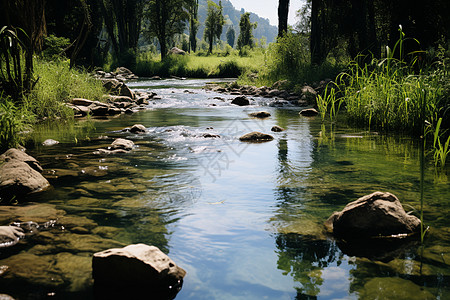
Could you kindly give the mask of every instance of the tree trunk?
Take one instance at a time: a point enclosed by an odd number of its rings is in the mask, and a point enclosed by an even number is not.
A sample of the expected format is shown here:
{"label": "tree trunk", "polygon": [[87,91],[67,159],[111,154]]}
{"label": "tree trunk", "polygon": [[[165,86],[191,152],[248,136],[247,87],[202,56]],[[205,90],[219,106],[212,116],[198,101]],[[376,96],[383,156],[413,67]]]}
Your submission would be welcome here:
{"label": "tree trunk", "polygon": [[289,0],[279,0],[278,13],[278,18],[279,22],[278,29],[278,37],[282,37],[287,31],[288,27],[288,20],[289,4]]}

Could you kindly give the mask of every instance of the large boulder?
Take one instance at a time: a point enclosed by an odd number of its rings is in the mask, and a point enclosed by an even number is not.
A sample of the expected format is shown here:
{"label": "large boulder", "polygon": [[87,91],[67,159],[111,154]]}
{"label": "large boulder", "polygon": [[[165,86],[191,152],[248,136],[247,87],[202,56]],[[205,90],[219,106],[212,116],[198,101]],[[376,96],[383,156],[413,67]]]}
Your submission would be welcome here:
{"label": "large boulder", "polygon": [[275,138],[273,136],[259,132],[251,132],[240,137],[239,140],[241,141],[248,142],[252,142],[256,143],[263,142],[271,141]]}
{"label": "large boulder", "polygon": [[406,213],[397,197],[390,193],[377,192],[364,196],[353,202],[347,204],[343,210],[332,214],[325,224],[328,231],[333,233],[335,237],[351,240],[359,239],[359,240],[376,237],[400,237],[414,234],[420,230],[420,220],[416,217]]}
{"label": "large boulder", "polygon": [[111,149],[115,150],[120,149],[122,149],[128,151],[133,149],[135,145],[134,145],[133,141],[121,138],[117,138],[111,145]]}
{"label": "large boulder", "polygon": [[308,109],[304,109],[299,113],[300,115],[308,117],[317,116],[319,113],[316,109],[312,108],[306,108]]}
{"label": "large boulder", "polygon": [[185,270],[177,266],[169,257],[156,247],[143,244],[135,244],[120,248],[115,248],[95,253],[92,261],[93,277],[96,284],[131,287],[150,287],[158,289],[167,289],[181,284],[186,272]]}
{"label": "large boulder", "polygon": [[36,160],[30,156],[16,149],[10,149],[0,156],[0,200],[4,200],[9,201],[15,198],[17,199],[25,195],[45,190],[50,187],[49,182],[41,175],[42,168]]}
{"label": "large boulder", "polygon": [[262,119],[270,117],[272,115],[268,112],[264,111],[259,111],[261,112],[255,112],[249,113],[249,116],[256,118],[260,118]]}

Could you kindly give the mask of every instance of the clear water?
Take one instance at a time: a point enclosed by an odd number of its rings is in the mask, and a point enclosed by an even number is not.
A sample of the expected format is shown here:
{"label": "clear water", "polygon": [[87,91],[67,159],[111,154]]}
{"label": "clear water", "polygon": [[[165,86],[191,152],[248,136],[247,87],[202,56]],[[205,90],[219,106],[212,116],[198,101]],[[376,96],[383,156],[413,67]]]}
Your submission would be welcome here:
{"label": "clear water", "polygon": [[[30,153],[40,160],[55,189],[30,198],[28,204],[20,204],[16,210],[1,209],[0,218],[4,225],[14,219],[43,221],[57,215],[57,225],[23,241],[16,249],[1,253],[0,264],[11,268],[0,278],[0,293],[7,293],[19,299],[93,299],[90,259],[95,252],[134,243],[143,243],[159,247],[187,272],[183,287],[175,299],[450,299],[450,229],[447,217],[450,211],[450,185],[445,173],[436,174],[431,161],[427,167],[424,220],[431,228],[422,253],[418,243],[411,243],[390,249],[358,249],[337,243],[323,233],[323,223],[333,211],[342,209],[346,203],[378,190],[391,192],[397,195],[407,210],[419,209],[419,162],[416,142],[408,138],[381,135],[334,124],[322,125],[319,119],[300,117],[297,107],[275,108],[268,106],[268,100],[256,98],[251,107],[230,106],[231,97],[201,90],[205,80],[165,80],[161,81],[140,81],[129,84],[136,90],[153,89],[162,99],[149,103],[149,110],[109,119],[95,119],[70,126],[54,124],[38,130],[28,148]],[[108,146],[117,136],[133,140],[137,146],[131,153],[102,157],[91,154],[95,149]],[[270,132],[276,139],[270,142],[257,144],[242,143],[237,138],[251,131]],[[142,124],[149,130],[146,134],[136,135],[120,131],[134,124]],[[250,118],[248,112],[267,110],[273,115],[265,120]],[[61,142],[50,148],[39,144],[49,137]],[[270,128],[276,124],[287,129],[283,132],[271,133]],[[221,138],[204,138],[204,133],[218,134]]]}

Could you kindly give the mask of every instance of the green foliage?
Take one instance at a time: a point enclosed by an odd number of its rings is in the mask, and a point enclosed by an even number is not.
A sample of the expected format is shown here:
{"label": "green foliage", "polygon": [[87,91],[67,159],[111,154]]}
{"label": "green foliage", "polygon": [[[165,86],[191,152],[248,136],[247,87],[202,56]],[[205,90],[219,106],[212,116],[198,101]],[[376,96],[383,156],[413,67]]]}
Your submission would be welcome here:
{"label": "green foliage", "polygon": [[295,84],[300,84],[318,82],[327,78],[333,78],[344,68],[341,65],[327,61],[321,65],[311,65],[307,39],[302,35],[291,33],[289,32],[278,39],[277,43],[270,44],[265,55],[265,67],[260,70],[258,74],[258,78],[255,83],[259,85],[271,86],[275,81],[286,79]]}
{"label": "green foliage", "polygon": [[[445,168],[447,155],[449,155],[450,153],[450,136],[447,136],[447,140],[445,142],[445,133],[441,132],[442,117],[441,119],[440,117],[433,132],[433,138],[434,156],[435,166],[438,167],[438,165],[443,169]],[[443,141],[441,141],[441,137],[443,137]]]}
{"label": "green foliage", "polygon": [[226,33],[227,43],[232,47],[234,47],[235,39],[236,34],[233,26],[230,26],[227,31]]}
{"label": "green foliage", "polygon": [[24,31],[20,29],[12,29],[5,26],[0,29],[0,87],[17,102],[21,100],[24,94],[29,91],[31,79],[28,70],[25,72],[26,65],[24,55],[27,49],[23,41],[19,37],[19,31],[25,35],[26,35]]}
{"label": "green foliage", "polygon": [[240,27],[240,32],[238,38],[237,45],[237,47],[240,51],[243,47],[247,46],[251,48],[253,48],[254,45],[253,36],[252,30],[257,28],[257,23],[251,23],[250,20],[250,14],[251,13],[247,12],[243,14],[242,13],[239,25]]}
{"label": "green foliage", "polygon": [[45,48],[42,52],[41,54],[43,58],[49,60],[53,60],[58,59],[63,57],[65,48],[70,44],[70,40],[66,38],[62,37],[58,37],[54,35],[50,35],[46,37],[45,36],[44,42]]}
{"label": "green foliage", "polygon": [[208,5],[207,16],[205,21],[205,25],[204,38],[209,44],[209,48],[208,53],[212,53],[213,48],[213,44],[217,38],[219,40],[223,30],[223,26],[225,22],[222,12],[222,6],[220,1],[218,5],[213,2],[208,0]]}
{"label": "green foliage", "polygon": [[335,120],[340,109],[342,103],[341,99],[336,97],[336,87],[329,87],[335,84],[331,83],[326,86],[323,95],[319,94],[316,98],[317,104],[318,109],[321,116],[322,122],[325,120],[326,114],[329,111],[330,120],[333,121]]}
{"label": "green foliage", "polygon": [[38,119],[70,118],[73,114],[72,110],[66,107],[65,103],[76,97],[94,100],[101,100],[104,91],[101,82],[91,77],[87,72],[79,71],[75,69],[70,69],[68,61],[58,61],[52,62],[40,60],[35,60],[35,74],[39,76],[39,80],[35,87],[26,100],[29,110],[36,115]]}
{"label": "green foliage", "polygon": [[0,153],[2,153],[6,150],[10,148],[19,146],[23,142],[24,138],[23,132],[28,128],[28,126],[32,119],[32,117],[28,111],[22,107],[17,107],[9,96],[4,96],[4,94],[0,94]]}
{"label": "green foliage", "polygon": [[185,22],[189,20],[190,16],[187,10],[190,4],[190,0],[153,0],[148,1],[145,13],[146,23],[144,30],[144,35],[150,42],[155,36],[158,40],[160,45],[162,59],[166,58],[168,46],[175,35],[183,33],[185,26]]}
{"label": "green foliage", "polygon": [[159,61],[159,56],[148,53],[142,53],[138,56],[137,63],[136,74],[145,77],[149,77],[157,75],[163,77],[168,77],[172,75],[180,77],[202,78],[215,77],[237,77],[242,74],[248,72],[255,72],[263,67],[264,59],[263,53],[259,51],[254,51],[247,57],[239,57],[237,51],[232,49],[229,45],[225,44],[223,49],[215,49],[215,55],[206,55],[207,52],[200,51],[194,54],[183,56],[169,56],[163,61]]}

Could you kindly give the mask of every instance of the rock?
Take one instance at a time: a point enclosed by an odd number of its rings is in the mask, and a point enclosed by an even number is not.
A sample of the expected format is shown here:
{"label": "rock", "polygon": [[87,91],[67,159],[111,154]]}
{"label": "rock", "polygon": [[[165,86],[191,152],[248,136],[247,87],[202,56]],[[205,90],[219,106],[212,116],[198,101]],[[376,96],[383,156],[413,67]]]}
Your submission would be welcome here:
{"label": "rock", "polygon": [[134,93],[129,88],[127,85],[123,84],[122,84],[121,88],[120,86],[119,96],[123,96],[130,97],[132,99],[136,98],[135,97]]}
{"label": "rock", "polygon": [[[18,198],[28,194],[43,191],[50,187],[49,183],[36,168],[42,170],[35,160],[28,161],[16,158],[12,158],[7,155],[9,150],[2,155],[4,163],[0,165],[0,199],[9,201],[15,197]],[[9,152],[17,154],[19,150],[15,149],[16,151]]]}
{"label": "rock", "polygon": [[89,106],[94,103],[94,101],[86,99],[80,98],[75,98],[73,99],[72,100],[72,104],[78,106]]}
{"label": "rock", "polygon": [[131,71],[128,69],[124,67],[118,67],[115,72],[117,73],[115,74],[122,75],[129,75],[133,74],[132,71]]}
{"label": "rock", "polygon": [[161,80],[163,79],[159,76],[153,76],[148,79],[150,80]]}
{"label": "rock", "polygon": [[108,91],[114,91],[114,92],[118,90],[118,87],[122,84],[116,79],[102,79],[102,83],[104,88]]}
{"label": "rock", "polygon": [[274,139],[273,136],[259,132],[251,132],[240,137],[239,139],[240,141],[251,142],[263,142],[270,141]]}
{"label": "rock", "polygon": [[270,100],[269,106],[272,107],[279,107],[292,106],[292,105],[289,101],[285,100],[277,100],[279,99],[271,101]]}
{"label": "rock", "polygon": [[303,109],[299,114],[303,116],[309,117],[318,115],[318,111],[316,109],[312,108],[307,108],[309,109]]}
{"label": "rock", "polygon": [[280,90],[276,89],[272,90],[271,89],[268,93],[269,98],[270,97],[274,97],[279,96],[282,92]]}
{"label": "rock", "polygon": [[342,211],[333,213],[325,224],[328,231],[333,233],[337,238],[352,239],[365,239],[375,237],[389,237],[403,235],[410,235],[416,233],[420,230],[420,221],[417,217],[406,214],[400,202],[396,196],[390,193],[376,192],[362,197],[357,200],[346,205]]}
{"label": "rock", "polygon": [[204,138],[220,138],[220,135],[217,134],[205,133],[203,135]]}
{"label": "rock", "polygon": [[117,149],[121,149],[126,150],[128,151],[133,149],[134,145],[133,141],[125,139],[119,138],[118,138],[111,144],[111,148],[115,150]]}
{"label": "rock", "polygon": [[17,160],[27,163],[30,167],[37,171],[37,172],[42,173],[43,170],[39,162],[33,157],[29,155],[22,151],[15,148],[10,148],[12,149],[9,149],[0,156],[0,162],[2,161],[7,162],[14,159]]}
{"label": "rock", "polygon": [[25,234],[22,228],[14,226],[0,226],[0,248],[4,248],[12,246],[18,243],[21,238],[25,237]]}
{"label": "rock", "polygon": [[60,143],[58,142],[60,141],[58,141],[51,139],[46,139],[42,144],[42,145],[47,146],[52,146]]}
{"label": "rock", "polygon": [[132,133],[145,133],[146,131],[146,127],[140,124],[136,124],[134,125],[128,130]]}
{"label": "rock", "polygon": [[249,114],[249,116],[257,118],[267,118],[271,116],[272,115],[268,112],[264,111],[259,111],[261,112],[254,112]]}
{"label": "rock", "polygon": [[183,50],[176,47],[172,47],[174,48],[170,49],[168,53],[170,54],[179,55],[186,55],[186,52]]}
{"label": "rock", "polygon": [[108,97],[110,101],[115,102],[131,102],[129,103],[133,102],[133,99],[127,96],[121,96],[109,95]]}
{"label": "rock", "polygon": [[278,90],[283,88],[287,88],[286,87],[289,83],[289,81],[287,80],[280,80],[276,82],[272,85],[272,87],[270,88],[274,89],[278,89]]}
{"label": "rock", "polygon": [[0,294],[0,300],[15,300],[13,297],[7,294]]}
{"label": "rock", "polygon": [[279,126],[276,125],[272,127],[271,130],[273,132],[280,132],[285,131],[285,129]]}
{"label": "rock", "polygon": [[239,106],[246,106],[250,104],[250,101],[246,98],[248,97],[242,96],[238,96],[240,97],[236,97],[234,100],[233,99],[231,103]]}
{"label": "rock", "polygon": [[147,287],[149,286],[161,289],[167,289],[180,284],[185,276],[186,271],[178,266],[166,255],[156,247],[143,244],[135,244],[120,248],[115,248],[96,253],[94,254],[92,262],[93,276],[95,284],[116,285],[131,287]]}
{"label": "rock", "polygon": [[305,87],[302,87],[301,91],[305,99],[309,103],[314,103],[317,93],[312,87],[308,86],[303,86]]}
{"label": "rock", "polygon": [[93,104],[89,106],[89,112],[94,116],[105,116],[107,115],[109,110],[109,106],[105,105],[101,105]]}

